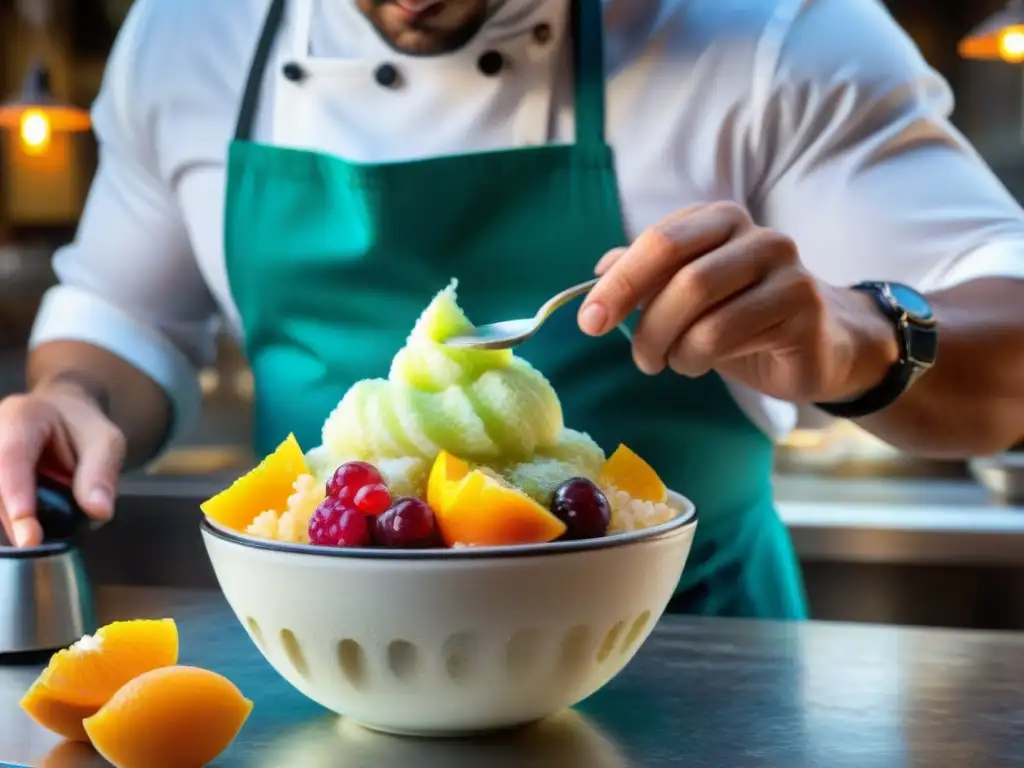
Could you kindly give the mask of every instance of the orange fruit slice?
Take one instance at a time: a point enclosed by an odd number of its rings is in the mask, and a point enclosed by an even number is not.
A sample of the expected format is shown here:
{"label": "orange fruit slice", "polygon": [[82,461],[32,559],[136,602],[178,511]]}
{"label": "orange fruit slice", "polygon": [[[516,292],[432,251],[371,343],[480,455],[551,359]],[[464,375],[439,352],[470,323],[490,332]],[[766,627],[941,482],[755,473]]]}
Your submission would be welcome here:
{"label": "orange fruit slice", "polygon": [[51,692],[40,682],[36,680],[20,701],[21,708],[37,723],[68,740],[80,742],[89,741],[81,721],[98,711],[98,707],[80,705],[66,702]]}
{"label": "orange fruit slice", "polygon": [[667,489],[655,470],[640,457],[625,445],[619,445],[615,452],[605,462],[600,473],[599,484],[603,487],[613,486],[618,489],[625,492],[635,499],[657,503],[664,503],[667,498]]}
{"label": "orange fruit slice", "polygon": [[115,622],[101,628],[92,636],[86,636],[70,647],[55,654],[37,681],[56,697],[67,703],[99,707],[106,703],[117,690],[134,677],[150,670],[175,664],[178,656],[178,636],[176,624],[172,619]]}
{"label": "orange fruit slice", "polygon": [[94,715],[84,721],[84,728],[97,752],[117,768],[200,768],[214,761],[234,740],[254,706],[229,680],[211,671],[187,666],[174,666],[150,671],[136,678],[123,687]]}
{"label": "orange fruit slice", "polygon": [[201,504],[202,511],[213,520],[230,529],[244,531],[258,515],[267,510],[284,511],[287,506],[287,499],[294,491],[294,483],[300,475],[311,474],[305,457],[294,435],[290,434],[273,453],[268,456],[254,469],[237,480],[229,487]]}
{"label": "orange fruit slice", "polygon": [[427,496],[427,503],[434,509],[446,507],[449,494],[470,472],[470,467],[468,463],[443,450],[442,450],[437,457],[433,465],[428,479]]}
{"label": "orange fruit slice", "polygon": [[175,622],[171,619],[116,622],[101,628],[92,636],[86,636],[67,649],[57,652],[21,700],[21,708],[40,725],[69,739],[84,740],[82,720],[96,712],[126,683],[138,675],[151,670],[176,664],[178,656],[178,635]]}
{"label": "orange fruit slice", "polygon": [[437,505],[431,504],[442,538],[447,545],[486,546],[518,545],[550,542],[561,536],[566,530],[565,525],[547,509],[522,492],[479,470],[473,470],[456,484],[443,489]]}

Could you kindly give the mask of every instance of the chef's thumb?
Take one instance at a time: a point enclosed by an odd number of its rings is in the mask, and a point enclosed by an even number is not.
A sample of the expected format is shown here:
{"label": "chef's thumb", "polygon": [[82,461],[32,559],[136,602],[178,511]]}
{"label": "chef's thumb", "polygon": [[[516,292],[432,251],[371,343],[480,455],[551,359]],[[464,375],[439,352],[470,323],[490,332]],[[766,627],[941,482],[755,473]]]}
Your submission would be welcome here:
{"label": "chef's thumb", "polygon": [[74,475],[72,491],[78,504],[92,519],[106,520],[112,517],[117,483],[125,458],[126,447],[124,435],[110,424],[93,426],[87,433],[75,436],[78,460]]}

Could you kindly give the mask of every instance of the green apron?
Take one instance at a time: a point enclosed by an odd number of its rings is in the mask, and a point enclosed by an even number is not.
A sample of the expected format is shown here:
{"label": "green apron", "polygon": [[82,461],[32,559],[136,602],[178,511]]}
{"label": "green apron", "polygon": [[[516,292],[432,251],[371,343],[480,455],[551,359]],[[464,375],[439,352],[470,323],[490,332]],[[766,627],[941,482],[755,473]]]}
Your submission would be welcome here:
{"label": "green apron", "polygon": [[[626,242],[612,152],[604,137],[604,59],[600,0],[580,0],[573,5],[576,142],[392,163],[356,163],[322,153],[264,145],[250,138],[269,56],[285,10],[285,0],[273,0],[254,58],[228,159],[225,222],[226,263],[232,293],[241,316],[246,349],[255,379],[255,443],[262,456],[293,430],[305,449],[319,444],[321,424],[352,383],[363,378],[384,376],[422,309],[452,277],[458,277],[460,303],[477,322],[527,316],[559,289],[589,278],[599,256]],[[549,377],[562,399],[566,424],[590,433],[608,452],[623,442],[653,463],[668,485],[693,499],[701,514],[694,549],[671,610],[727,616],[801,618],[806,614],[802,585],[790,539],[773,506],[771,482],[772,442],[742,413],[717,374],[692,380],[669,373],[649,378],[634,367],[628,340],[616,332],[596,340],[579,333],[572,308],[561,311],[520,353]]]}

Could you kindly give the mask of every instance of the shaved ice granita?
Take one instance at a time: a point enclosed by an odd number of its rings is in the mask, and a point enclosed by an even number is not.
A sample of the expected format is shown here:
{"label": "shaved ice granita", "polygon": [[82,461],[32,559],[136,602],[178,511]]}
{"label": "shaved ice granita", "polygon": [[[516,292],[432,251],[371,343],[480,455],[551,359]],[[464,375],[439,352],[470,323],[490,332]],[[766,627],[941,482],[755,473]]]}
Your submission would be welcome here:
{"label": "shaved ice granita", "polygon": [[455,280],[426,307],[403,347],[394,358],[387,378],[357,381],[322,425],[322,444],[305,453],[291,435],[255,469],[203,504],[203,513],[222,526],[267,540],[332,547],[376,547],[397,549],[526,545],[573,539],[588,539],[659,525],[680,514],[667,503],[667,489],[652,467],[623,444],[609,458],[589,435],[565,426],[558,394],[540,372],[510,350],[480,350],[446,347],[444,339],[473,332],[473,325],[457,304]]}

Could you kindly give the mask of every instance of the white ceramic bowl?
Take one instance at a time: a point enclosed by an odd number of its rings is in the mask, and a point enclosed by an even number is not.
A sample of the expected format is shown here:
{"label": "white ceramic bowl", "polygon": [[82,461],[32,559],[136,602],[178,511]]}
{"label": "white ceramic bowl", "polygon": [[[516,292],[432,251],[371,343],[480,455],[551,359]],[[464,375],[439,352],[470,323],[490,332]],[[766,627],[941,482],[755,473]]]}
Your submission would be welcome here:
{"label": "white ceramic bowl", "polygon": [[623,669],[649,635],[676,588],[690,550],[698,520],[694,505],[676,493],[668,501],[681,512],[677,518],[652,528],[585,541],[526,546],[430,550],[335,549],[277,543],[238,534],[205,520],[201,531],[224,596],[266,659],[289,683],[312,700],[371,729],[407,735],[457,735],[516,726],[544,718],[593,694]]}

